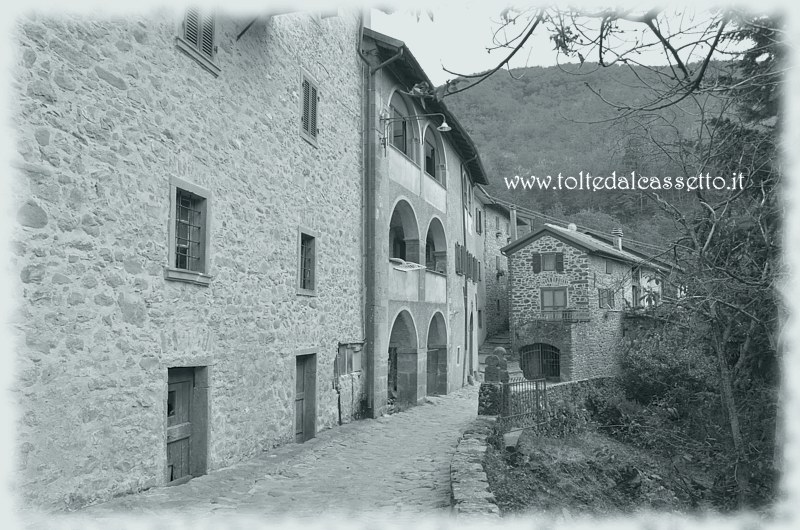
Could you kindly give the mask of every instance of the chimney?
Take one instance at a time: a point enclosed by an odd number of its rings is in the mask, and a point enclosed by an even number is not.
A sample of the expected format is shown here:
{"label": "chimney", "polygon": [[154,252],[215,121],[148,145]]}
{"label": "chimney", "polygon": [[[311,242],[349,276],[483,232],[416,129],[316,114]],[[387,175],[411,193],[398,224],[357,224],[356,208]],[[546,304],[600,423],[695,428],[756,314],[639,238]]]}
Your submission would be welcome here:
{"label": "chimney", "polygon": [[615,235],[615,245],[618,250],[622,251],[622,242],[623,232],[621,228],[614,228],[611,233],[614,237]]}
{"label": "chimney", "polygon": [[510,209],[510,234],[509,234],[511,242],[515,241],[517,238],[517,214],[515,206],[511,206]]}

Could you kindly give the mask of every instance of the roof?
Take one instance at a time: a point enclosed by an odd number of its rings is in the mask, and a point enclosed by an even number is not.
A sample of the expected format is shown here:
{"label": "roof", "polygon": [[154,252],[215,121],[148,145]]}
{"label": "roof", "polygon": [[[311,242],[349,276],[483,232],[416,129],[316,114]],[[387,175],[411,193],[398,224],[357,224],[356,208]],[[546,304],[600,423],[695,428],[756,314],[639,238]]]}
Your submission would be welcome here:
{"label": "roof", "polygon": [[614,246],[599,240],[588,234],[546,223],[543,227],[522,237],[500,249],[504,255],[510,255],[545,235],[550,235],[566,243],[579,248],[589,253],[637,265],[646,265],[664,271],[667,267],[660,263],[655,263],[652,259],[634,254],[625,250],[619,250]]}
{"label": "roof", "polygon": [[[402,51],[402,55],[396,60],[384,66],[396,75],[398,79],[408,83],[407,90],[416,84],[425,81],[431,88],[435,86],[427,76],[407,46],[401,41],[367,28],[363,29],[364,38],[372,39],[375,43],[378,53],[378,59],[381,63],[394,57]],[[474,183],[488,185],[488,179],[476,146],[471,138],[464,128],[443,102],[427,97],[422,103],[426,113],[440,113],[444,115],[452,130],[445,134],[448,141],[464,161],[464,165],[468,170]]]}
{"label": "roof", "polygon": [[[476,186],[478,195],[484,206],[488,208],[490,207],[498,210],[504,214],[505,216],[510,218],[510,209],[506,206],[500,203],[487,192],[481,185]],[[529,223],[524,219],[517,214],[517,226],[527,226]]]}

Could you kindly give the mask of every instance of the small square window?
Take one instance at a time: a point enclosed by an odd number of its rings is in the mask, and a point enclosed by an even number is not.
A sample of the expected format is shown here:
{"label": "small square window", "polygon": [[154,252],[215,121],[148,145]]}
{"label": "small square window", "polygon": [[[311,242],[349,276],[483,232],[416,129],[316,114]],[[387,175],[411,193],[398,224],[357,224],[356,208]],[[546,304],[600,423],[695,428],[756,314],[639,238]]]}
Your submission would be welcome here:
{"label": "small square window", "polygon": [[319,91],[315,82],[307,75],[302,74],[302,80],[301,125],[300,132],[302,137],[315,146],[317,146],[318,136],[318,112]]}
{"label": "small square window", "polygon": [[599,307],[603,309],[614,309],[615,307],[614,291],[610,289],[598,289],[598,293]]}
{"label": "small square window", "polygon": [[209,252],[209,243],[210,193],[206,190],[177,178],[173,176],[170,183],[171,196],[170,202],[169,249],[169,261],[165,271],[165,279],[174,280],[203,285],[208,285],[211,278],[208,274]]}
{"label": "small square window", "polygon": [[556,255],[553,253],[542,253],[542,271],[556,271]]}
{"label": "small square window", "polygon": [[300,237],[299,262],[299,276],[298,292],[301,294],[315,294],[316,286],[316,238],[309,234],[301,232]]}

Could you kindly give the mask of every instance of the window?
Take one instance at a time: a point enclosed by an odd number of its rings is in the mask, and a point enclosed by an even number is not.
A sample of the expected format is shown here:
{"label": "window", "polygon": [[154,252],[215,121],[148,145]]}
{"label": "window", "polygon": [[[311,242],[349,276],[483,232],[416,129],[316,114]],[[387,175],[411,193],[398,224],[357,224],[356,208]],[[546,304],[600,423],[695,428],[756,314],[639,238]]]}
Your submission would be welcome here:
{"label": "window", "polygon": [[615,304],[614,291],[610,289],[598,289],[599,308],[606,309],[615,309]]}
{"label": "window", "polygon": [[613,262],[610,260],[606,259],[605,262],[606,273],[608,274],[612,274],[613,272]]}
{"label": "window", "polygon": [[478,261],[478,269],[477,267],[478,273],[478,281],[482,281],[481,263],[482,262]]}
{"label": "window", "polygon": [[204,189],[172,176],[170,183],[169,261],[165,271],[165,279],[206,285],[210,283],[211,277],[207,273],[209,246],[209,205],[210,193]]}
{"label": "window", "polygon": [[221,71],[215,62],[217,49],[216,40],[215,15],[190,7],[186,12],[176,43],[177,47],[195,60],[204,68],[217,77]]}
{"label": "window", "polygon": [[338,386],[338,378],[341,376],[362,371],[362,354],[361,356],[362,346],[360,343],[353,343],[351,344],[339,344],[337,356],[334,359],[334,388]]}
{"label": "window", "polygon": [[405,154],[408,155],[408,147],[407,122],[403,113],[392,105],[391,107],[392,123],[392,145]]}
{"label": "window", "polygon": [[541,288],[541,305],[542,311],[548,312],[549,311],[558,311],[567,308],[567,290],[564,286],[559,288]]}
{"label": "window", "polygon": [[632,303],[633,307],[640,307],[640,291],[638,286],[634,285],[633,287],[632,285]]}
{"label": "window", "polygon": [[302,102],[301,125],[301,136],[315,146],[317,145],[318,127],[317,105],[319,100],[319,92],[316,84],[304,73],[302,77]]}
{"label": "window", "polygon": [[552,271],[562,273],[564,268],[563,252],[549,252],[547,253],[534,253],[532,256],[532,266],[534,274],[544,271]]}
{"label": "window", "polygon": [[316,294],[316,237],[310,234],[300,231],[298,285],[298,294],[311,295]]}
{"label": "window", "polygon": [[480,209],[476,207],[475,219],[475,223],[477,235],[482,233],[482,228],[483,224],[482,219],[482,213]]}
{"label": "window", "polygon": [[483,327],[482,310],[479,309],[477,313],[478,317],[478,327],[481,328]]}
{"label": "window", "polygon": [[499,231],[500,227],[500,220],[499,215],[495,217],[495,229]]}
{"label": "window", "polygon": [[436,179],[437,179],[436,164],[436,147],[428,134],[426,134],[424,143],[425,163],[425,172]]}

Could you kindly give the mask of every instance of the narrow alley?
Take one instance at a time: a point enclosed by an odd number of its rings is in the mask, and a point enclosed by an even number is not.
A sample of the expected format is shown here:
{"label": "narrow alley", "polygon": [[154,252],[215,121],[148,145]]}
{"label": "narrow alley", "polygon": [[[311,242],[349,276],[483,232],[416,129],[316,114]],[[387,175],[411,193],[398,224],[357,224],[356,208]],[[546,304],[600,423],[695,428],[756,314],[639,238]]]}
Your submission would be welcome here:
{"label": "narrow alley", "polygon": [[425,404],[397,414],[355,422],[318,433],[317,438],[303,444],[290,444],[265,453],[249,461],[196,478],[183,485],[157,488],[139,494],[123,496],[105,503],[86,508],[67,517],[87,517],[96,521],[122,515],[159,515],[166,512],[179,512],[185,516],[202,518],[212,515],[240,515],[310,517],[325,513],[354,516],[366,513],[394,517],[447,514],[450,504],[449,463],[461,431],[477,416],[477,387],[469,386],[445,396],[428,397]]}

